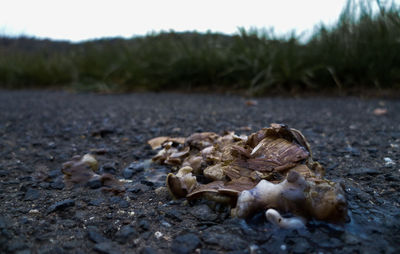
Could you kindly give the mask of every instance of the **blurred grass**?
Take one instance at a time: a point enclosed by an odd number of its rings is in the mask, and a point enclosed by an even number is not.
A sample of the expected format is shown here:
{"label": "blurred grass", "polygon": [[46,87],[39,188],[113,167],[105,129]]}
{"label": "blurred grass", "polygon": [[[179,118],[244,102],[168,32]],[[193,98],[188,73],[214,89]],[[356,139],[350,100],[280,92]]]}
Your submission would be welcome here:
{"label": "blurred grass", "polygon": [[26,88],[63,88],[81,91],[114,92],[137,91],[149,90],[153,91],[176,90],[245,91],[253,95],[280,93],[290,93],[334,91],[359,91],[371,89],[386,89],[397,91],[400,87],[400,8],[394,2],[383,4],[379,1],[349,1],[335,24],[329,27],[322,24],[317,27],[309,40],[304,42],[294,33],[287,36],[275,36],[272,31],[257,29],[240,29],[236,35],[230,36],[212,33],[183,33],[167,32],[129,39],[115,38],[89,41],[78,43],[61,42],[22,37],[18,38],[0,37],[0,87],[13,89]]}

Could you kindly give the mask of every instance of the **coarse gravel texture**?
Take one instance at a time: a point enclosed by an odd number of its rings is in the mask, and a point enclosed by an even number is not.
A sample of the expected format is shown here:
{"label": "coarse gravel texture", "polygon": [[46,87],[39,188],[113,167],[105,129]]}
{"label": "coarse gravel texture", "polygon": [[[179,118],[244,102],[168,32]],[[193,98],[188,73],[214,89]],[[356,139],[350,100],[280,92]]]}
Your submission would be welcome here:
{"label": "coarse gravel texture", "polygon": [[[363,99],[352,97],[258,98],[255,106],[246,105],[246,97],[202,94],[154,93],[123,94],[119,95],[77,94],[55,91],[11,91],[1,90],[0,98],[0,253],[385,253],[400,253],[400,113],[400,100]],[[284,123],[301,131],[310,143],[315,157],[326,169],[326,178],[344,183],[348,202],[351,221],[342,227],[315,221],[309,222],[306,229],[290,230],[279,229],[267,222],[261,213],[246,221],[230,217],[227,208],[201,201],[189,203],[184,200],[172,200],[162,187],[165,175],[170,169],[161,165],[144,166],[155,153],[146,143],[150,138],[163,135],[187,136],[195,132],[212,131],[221,134],[228,129],[247,135],[271,123]],[[95,153],[100,165],[100,171],[110,173],[121,179],[126,179],[126,192],[118,196],[103,192],[95,181],[88,186],[71,189],[65,187],[60,169],[62,164],[75,155],[83,155],[89,152]],[[386,108],[388,113],[381,115],[372,114],[375,108]]]}

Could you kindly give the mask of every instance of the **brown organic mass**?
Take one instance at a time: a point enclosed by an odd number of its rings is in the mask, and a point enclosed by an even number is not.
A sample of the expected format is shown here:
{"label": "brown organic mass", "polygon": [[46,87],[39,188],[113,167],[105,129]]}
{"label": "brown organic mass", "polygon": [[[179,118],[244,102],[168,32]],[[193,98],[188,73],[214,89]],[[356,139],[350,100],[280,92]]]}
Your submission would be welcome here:
{"label": "brown organic mass", "polygon": [[288,213],[308,219],[313,218],[338,223],[344,222],[347,217],[347,205],[343,189],[341,185],[324,178],[324,168],[317,162],[313,161],[310,146],[300,131],[280,124],[271,124],[270,128],[264,128],[248,136],[237,136],[231,131],[221,136],[211,132],[196,133],[186,138],[179,138],[159,137],[148,141],[153,148],[163,148],[153,157],[153,161],[172,166],[179,170],[175,173],[170,173],[167,178],[167,186],[170,193],[174,198],[186,198],[191,199],[204,198],[231,205],[232,209],[232,215],[240,217],[248,217],[257,212],[272,208],[282,213]]}

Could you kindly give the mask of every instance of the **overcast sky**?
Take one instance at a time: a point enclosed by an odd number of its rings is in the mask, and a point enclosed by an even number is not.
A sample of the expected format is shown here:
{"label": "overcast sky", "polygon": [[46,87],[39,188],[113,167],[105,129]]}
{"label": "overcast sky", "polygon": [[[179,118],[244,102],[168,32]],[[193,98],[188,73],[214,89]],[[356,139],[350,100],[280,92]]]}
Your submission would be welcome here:
{"label": "overcast sky", "polygon": [[197,31],[204,32],[208,30],[230,34],[237,32],[238,27],[274,28],[276,34],[285,34],[295,29],[299,33],[307,30],[312,31],[313,27],[321,22],[328,24],[335,22],[347,0],[248,0],[244,1],[226,0],[144,0],[140,1],[116,0],[103,1],[97,0],[0,0],[0,34],[17,35],[21,34],[43,38],[64,39],[75,41],[95,38],[121,36],[128,37],[135,35],[144,35],[153,31],[158,32],[162,30],[189,31]]}

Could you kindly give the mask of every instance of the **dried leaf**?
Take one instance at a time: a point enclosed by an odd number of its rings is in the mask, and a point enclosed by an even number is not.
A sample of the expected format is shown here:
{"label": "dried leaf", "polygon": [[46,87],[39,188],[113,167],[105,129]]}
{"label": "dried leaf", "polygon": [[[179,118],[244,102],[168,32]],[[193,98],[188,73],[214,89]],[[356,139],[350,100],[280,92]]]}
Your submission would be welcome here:
{"label": "dried leaf", "polygon": [[377,108],[373,110],[373,114],[377,116],[379,116],[384,115],[388,113],[388,110],[385,108]]}
{"label": "dried leaf", "polygon": [[213,145],[219,137],[220,136],[215,133],[211,132],[204,132],[200,133],[195,133],[190,136],[186,139],[186,143],[191,147],[201,150],[205,148]]}
{"label": "dried leaf", "polygon": [[164,143],[169,141],[172,142],[176,143],[181,144],[185,143],[185,138],[178,137],[174,138],[169,137],[165,136],[160,136],[162,137],[157,137],[152,139],[148,141],[148,143],[151,147],[152,149],[156,149],[161,147]]}
{"label": "dried leaf", "polygon": [[94,157],[90,154],[91,158],[85,155],[81,157],[79,156],[74,156],[71,161],[64,163],[62,167],[62,172],[64,175],[64,180],[67,187],[70,188],[78,185],[82,186],[88,183],[91,179],[95,177],[100,177],[92,170],[97,163],[94,162]]}
{"label": "dried leaf", "polygon": [[254,100],[246,100],[245,103],[247,106],[254,106],[258,105],[258,101]]}
{"label": "dried leaf", "polygon": [[118,194],[124,191],[125,189],[122,182],[121,182],[112,175],[107,173],[102,175],[97,174],[94,172],[98,170],[98,163],[96,159],[93,155],[89,154],[85,154],[84,156],[74,156],[71,161],[65,162],[62,167],[62,172],[64,175],[64,181],[68,189],[69,188],[80,186],[85,186],[90,181],[95,180],[99,180],[103,188],[103,190],[112,192]]}
{"label": "dried leaf", "polygon": [[239,128],[241,131],[251,131],[252,129],[252,127],[250,126],[243,126]]}
{"label": "dried leaf", "polygon": [[215,164],[217,165],[210,166],[205,169],[204,169],[203,173],[205,177],[210,179],[214,181],[220,181],[225,180],[226,175],[225,174],[221,164]]}
{"label": "dried leaf", "polygon": [[117,195],[124,192],[125,190],[124,184],[112,175],[107,173],[100,176],[100,180],[103,186],[103,191],[112,192],[112,193]]}

